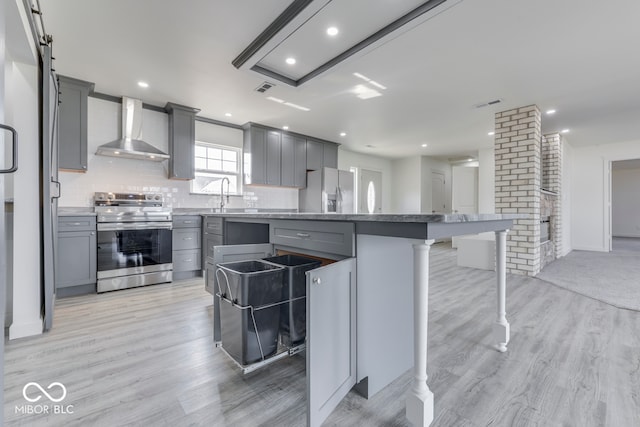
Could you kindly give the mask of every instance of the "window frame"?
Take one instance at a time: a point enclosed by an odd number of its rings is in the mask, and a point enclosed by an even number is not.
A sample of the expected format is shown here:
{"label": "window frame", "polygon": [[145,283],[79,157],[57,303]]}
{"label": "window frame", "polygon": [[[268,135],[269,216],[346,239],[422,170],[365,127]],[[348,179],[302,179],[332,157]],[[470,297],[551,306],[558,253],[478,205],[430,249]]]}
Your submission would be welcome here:
{"label": "window frame", "polygon": [[243,186],[243,157],[242,148],[234,146],[207,142],[203,141],[195,141],[195,149],[199,146],[207,148],[213,148],[222,150],[235,152],[237,156],[236,159],[237,168],[236,172],[232,172],[220,170],[196,168],[196,158],[203,158],[196,155],[197,150],[194,149],[194,174],[195,178],[191,181],[190,190],[191,194],[197,195],[220,196],[220,190],[213,192],[202,192],[194,190],[194,184],[199,174],[207,174],[226,175],[230,177],[236,177],[237,187],[237,191],[229,194],[231,196],[242,196]]}

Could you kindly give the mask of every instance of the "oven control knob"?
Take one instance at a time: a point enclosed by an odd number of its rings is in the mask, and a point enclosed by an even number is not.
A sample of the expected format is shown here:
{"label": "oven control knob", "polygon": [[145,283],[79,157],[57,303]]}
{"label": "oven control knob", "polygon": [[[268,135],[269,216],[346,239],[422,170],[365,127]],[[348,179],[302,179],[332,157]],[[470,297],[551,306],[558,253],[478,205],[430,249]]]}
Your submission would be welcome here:
{"label": "oven control knob", "polygon": [[116,199],[115,198],[115,194],[111,193],[108,193],[107,195],[107,199],[112,200]]}
{"label": "oven control knob", "polygon": [[161,195],[157,194],[154,196],[154,200],[159,201],[161,200]]}

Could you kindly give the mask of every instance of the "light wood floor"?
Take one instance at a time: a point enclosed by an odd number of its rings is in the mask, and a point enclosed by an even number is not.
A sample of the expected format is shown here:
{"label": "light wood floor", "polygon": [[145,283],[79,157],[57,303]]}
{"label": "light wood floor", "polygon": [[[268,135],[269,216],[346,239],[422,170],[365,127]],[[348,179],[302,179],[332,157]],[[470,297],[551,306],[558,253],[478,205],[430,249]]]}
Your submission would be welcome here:
{"label": "light wood floor", "polygon": [[[223,353],[212,347],[212,302],[200,281],[184,281],[171,284],[58,300],[53,331],[43,336],[7,342],[5,357],[5,419],[8,426],[304,426],[305,397],[304,358],[290,358],[243,377]],[[507,314],[513,332],[508,352],[501,354],[492,349],[491,324],[494,318],[495,280],[493,272],[455,267],[455,252],[437,244],[432,251],[429,332],[429,385],[434,394],[436,415],[433,426],[592,426],[640,427],[640,313],[619,309],[530,278],[508,276]],[[352,391],[325,423],[334,426],[408,426],[404,413],[404,397],[411,380],[409,372],[368,401]],[[73,415],[15,415],[15,406],[27,403],[22,396],[22,387],[32,380],[45,386],[58,380],[69,390],[64,405],[73,405]],[[380,336],[381,343],[392,346],[394,337]]]}

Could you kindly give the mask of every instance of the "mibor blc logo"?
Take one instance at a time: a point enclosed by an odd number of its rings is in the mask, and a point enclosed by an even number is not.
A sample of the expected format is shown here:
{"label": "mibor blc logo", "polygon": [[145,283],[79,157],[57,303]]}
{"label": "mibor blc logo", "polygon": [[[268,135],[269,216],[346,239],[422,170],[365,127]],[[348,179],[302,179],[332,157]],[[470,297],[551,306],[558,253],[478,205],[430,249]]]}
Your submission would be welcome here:
{"label": "mibor blc logo", "polygon": [[[73,405],[67,405],[59,404],[67,397],[67,389],[61,382],[52,382],[45,389],[38,382],[29,382],[23,388],[22,392],[24,399],[31,404],[19,405],[15,405],[15,414],[74,414]],[[47,400],[52,403],[48,403]]]}

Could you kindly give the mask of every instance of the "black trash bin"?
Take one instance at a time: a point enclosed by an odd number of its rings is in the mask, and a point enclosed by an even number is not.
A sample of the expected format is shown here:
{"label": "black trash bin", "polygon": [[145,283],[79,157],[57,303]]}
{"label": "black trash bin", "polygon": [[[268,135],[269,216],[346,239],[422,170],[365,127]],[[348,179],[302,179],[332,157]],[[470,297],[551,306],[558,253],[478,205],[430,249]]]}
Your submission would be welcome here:
{"label": "black trash bin", "polygon": [[222,348],[235,360],[243,366],[265,359],[275,354],[277,350],[283,285],[286,271],[283,267],[256,260],[250,261],[223,263],[217,265],[216,273],[218,286],[216,292],[220,297],[220,319]]}
{"label": "black trash bin", "polygon": [[280,306],[281,313],[280,322],[280,336],[282,344],[290,347],[298,345],[304,342],[306,335],[306,272],[319,267],[322,263],[316,259],[295,255],[284,255],[280,256],[265,258],[264,260],[286,268],[285,283],[282,289],[282,299],[286,302]]}

